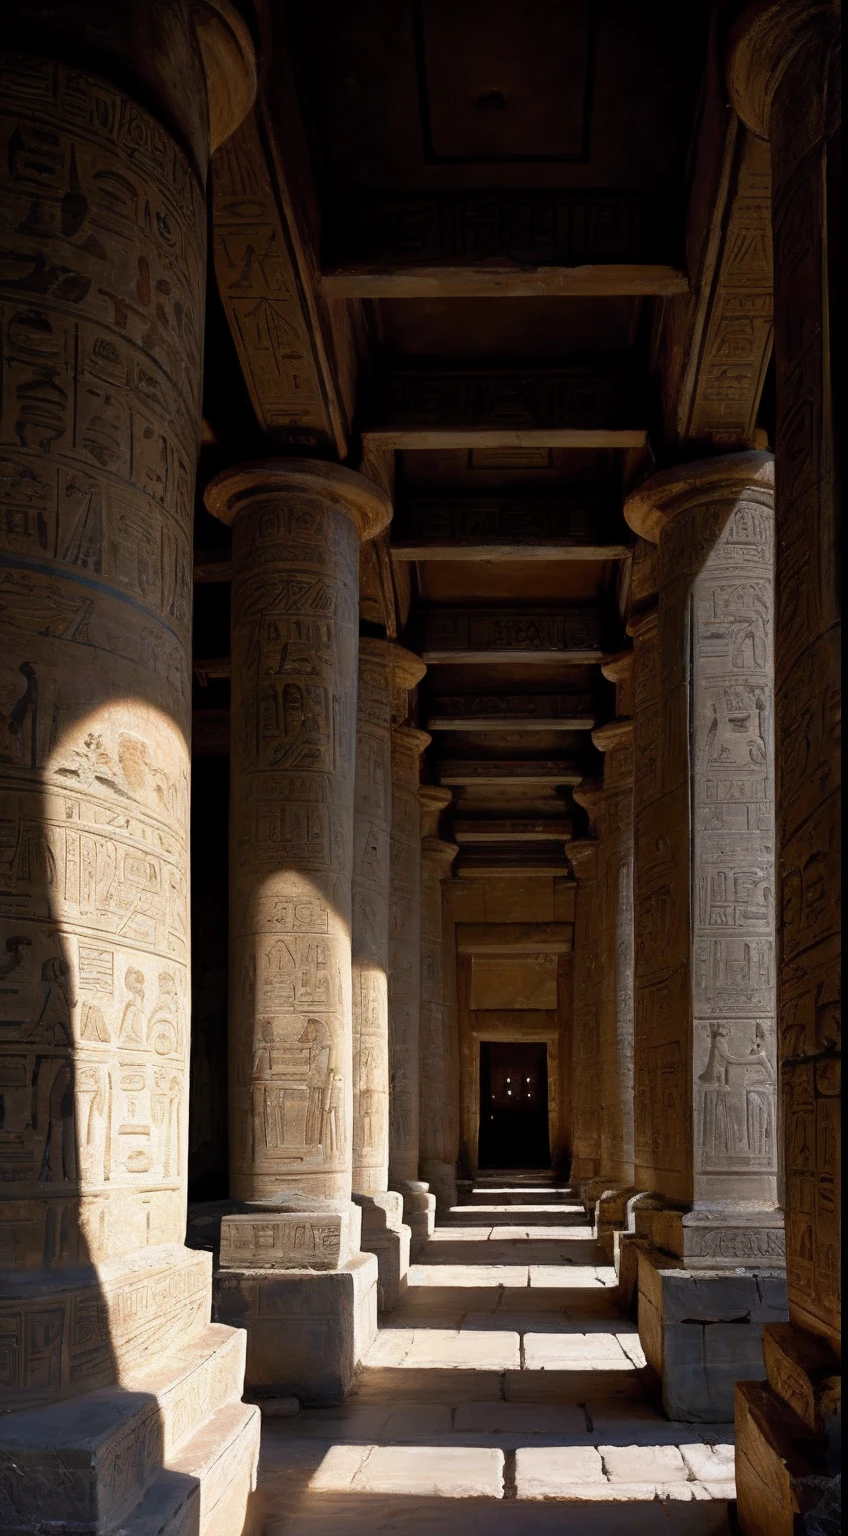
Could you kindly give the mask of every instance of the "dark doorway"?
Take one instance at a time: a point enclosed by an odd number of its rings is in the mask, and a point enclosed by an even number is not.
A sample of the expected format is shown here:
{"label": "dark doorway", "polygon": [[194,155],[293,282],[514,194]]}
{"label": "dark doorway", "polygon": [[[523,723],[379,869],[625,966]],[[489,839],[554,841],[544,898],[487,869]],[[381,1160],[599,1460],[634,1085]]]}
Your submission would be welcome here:
{"label": "dark doorway", "polygon": [[548,1115],[547,1049],[544,1043],[508,1043],[482,1042],[480,1048],[480,1080],[481,1094],[479,1148],[479,1166],[500,1169],[548,1167],[550,1162]]}

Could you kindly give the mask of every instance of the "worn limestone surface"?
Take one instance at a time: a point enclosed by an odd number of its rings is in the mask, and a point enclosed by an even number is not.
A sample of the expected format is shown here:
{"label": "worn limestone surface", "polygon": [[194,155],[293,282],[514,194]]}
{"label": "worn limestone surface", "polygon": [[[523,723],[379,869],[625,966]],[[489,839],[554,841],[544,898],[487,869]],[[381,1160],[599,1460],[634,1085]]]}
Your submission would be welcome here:
{"label": "worn limestone surface", "polygon": [[459,1533],[585,1532],[588,1527],[610,1533],[728,1536],[727,1501],[734,1496],[732,1424],[701,1426],[671,1422],[655,1406],[636,1327],[614,1306],[615,1276],[599,1251],[581,1206],[570,1190],[540,1175],[479,1180],[468,1201],[440,1222],[410,1272],[410,1286],[400,1307],[384,1323],[343,1409],[301,1412],[297,1419],[265,1426],[259,1487],[269,1536],[328,1536],[341,1531]]}

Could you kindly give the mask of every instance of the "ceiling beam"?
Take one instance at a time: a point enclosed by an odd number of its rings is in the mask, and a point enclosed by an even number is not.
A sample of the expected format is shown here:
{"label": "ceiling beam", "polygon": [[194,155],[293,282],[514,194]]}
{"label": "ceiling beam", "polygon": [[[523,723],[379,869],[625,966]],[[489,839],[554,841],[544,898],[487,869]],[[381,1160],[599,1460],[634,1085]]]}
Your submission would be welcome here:
{"label": "ceiling beam", "polygon": [[453,839],[460,845],[483,845],[516,843],[563,842],[572,836],[572,823],[570,819],[560,818],[499,818],[483,819],[471,820],[454,820],[452,826]]}
{"label": "ceiling beam", "polygon": [[465,695],[438,695],[429,699],[428,731],[576,731],[593,729],[597,722],[591,697],[559,694],[509,694],[493,695],[476,693]]}
{"label": "ceiling beam", "polygon": [[626,558],[633,542],[610,502],[562,496],[544,497],[417,498],[405,500],[397,510],[391,529],[392,555],[398,561],[431,560],[610,560]]}
{"label": "ceiling beam", "polygon": [[548,759],[516,761],[442,760],[439,764],[439,781],[446,786],[496,787],[506,789],[543,786],[577,786],[585,777],[585,771],[570,761]]}
{"label": "ceiling beam", "polygon": [[688,292],[688,278],[683,271],[669,264],[610,263],[575,266],[554,265],[530,267],[499,265],[411,265],[400,263],[387,269],[365,263],[329,268],[322,273],[321,288],[328,299],[350,299],[543,297],[676,296]]}
{"label": "ceiling beam", "polygon": [[644,384],[629,365],[616,360],[600,364],[531,369],[511,368],[394,369],[384,375],[377,388],[372,418],[364,424],[363,441],[395,449],[607,447],[640,448],[647,442],[647,402]]}
{"label": "ceiling beam", "polygon": [[560,886],[572,888],[575,884],[570,866],[565,856],[543,855],[531,851],[517,855],[506,853],[494,857],[485,854],[469,856],[462,854],[453,872],[459,879],[510,878],[531,877],[554,878]]}
{"label": "ceiling beam", "polygon": [[601,611],[591,609],[553,610],[443,609],[430,609],[424,616],[422,658],[428,665],[435,664],[521,662],[590,664],[602,660],[606,653],[603,643],[603,623]]}

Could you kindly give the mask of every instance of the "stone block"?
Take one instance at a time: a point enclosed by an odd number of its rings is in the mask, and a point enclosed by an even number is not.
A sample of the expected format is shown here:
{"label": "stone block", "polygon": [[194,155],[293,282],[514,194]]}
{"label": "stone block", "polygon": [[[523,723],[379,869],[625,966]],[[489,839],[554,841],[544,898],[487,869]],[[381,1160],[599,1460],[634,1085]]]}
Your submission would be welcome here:
{"label": "stone block", "polygon": [[443,1220],[458,1203],[458,1195],[455,1165],[434,1159],[427,1159],[422,1164],[422,1174],[436,1200],[436,1215]]}
{"label": "stone block", "polygon": [[606,1481],[600,1452],[593,1446],[533,1447],[519,1448],[516,1452],[516,1486],[518,1499],[565,1499],[583,1496],[584,1485],[604,1485]]}
{"label": "stone block", "polygon": [[825,1444],[766,1383],[742,1381],[736,1388],[736,1480],[739,1526],[746,1536],[797,1536],[805,1516],[818,1507],[828,1491]]}
{"label": "stone block", "polygon": [[399,1192],[387,1191],[371,1195],[354,1195],[354,1202],[360,1207],[362,1214],[361,1249],[376,1256],[378,1267],[378,1310],[383,1313],[393,1310],[407,1291],[411,1241],[410,1228],[402,1222],[403,1200]]}
{"label": "stone block", "polygon": [[761,1380],[765,1374],[761,1337],[764,1324],[778,1320],[786,1311],[784,1277],[767,1277],[750,1271],[718,1272],[693,1271],[644,1244],[638,1245],[638,1321],[640,1338],[648,1363],[661,1379],[663,1407],[671,1419],[699,1422],[724,1422],[733,1412],[735,1382],[745,1379]]}
{"label": "stone block", "polygon": [[247,1330],[246,1385],[253,1397],[295,1395],[305,1406],[340,1403],[351,1387],[357,1366],[377,1335],[378,1264],[373,1254],[360,1253],[336,1270],[284,1269],[219,1270],[213,1287],[216,1319]]}
{"label": "stone block", "polygon": [[340,1268],[359,1251],[361,1217],[357,1206],[351,1205],[344,1213],[265,1210],[226,1215],[222,1217],[219,1262],[223,1269],[295,1269],[328,1270]]}

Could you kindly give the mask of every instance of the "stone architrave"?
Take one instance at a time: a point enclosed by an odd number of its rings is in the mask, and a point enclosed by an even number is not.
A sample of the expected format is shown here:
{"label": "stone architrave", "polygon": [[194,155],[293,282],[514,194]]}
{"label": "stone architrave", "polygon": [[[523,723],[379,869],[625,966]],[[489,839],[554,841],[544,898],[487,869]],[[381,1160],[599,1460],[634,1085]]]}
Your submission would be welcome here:
{"label": "stone architrave", "polygon": [[767,1329],[764,1338],[768,1385],[743,1384],[737,1390],[737,1478],[740,1525],[748,1536],[788,1536],[828,1493],[828,1478],[839,1470],[841,1318],[840,1167],[841,1084],[840,957],[840,653],[838,384],[839,247],[841,131],[839,69],[841,28],[838,4],[780,0],[746,9],[731,36],[728,82],[736,112],[751,131],[770,144],[775,297],[776,515],[775,729],[779,794],[777,811],[778,897],[781,919],[777,992],[786,1224],[786,1259],[790,1325]]}
{"label": "stone architrave", "polygon": [[[598,1109],[598,1085],[602,1066],[600,1052],[600,954],[596,939],[600,903],[599,878],[599,845],[595,838],[571,840],[567,846],[568,857],[577,881],[574,940],[572,1033],[570,1071],[572,1156],[570,1182],[580,1189],[599,1177],[601,1160],[601,1127]],[[597,790],[585,785],[573,792],[592,820],[597,804]]]}
{"label": "stone architrave", "polygon": [[427,670],[419,657],[399,646],[393,646],[390,659],[392,718],[392,808],[389,945],[390,1150],[389,1155],[390,1186],[404,1196],[404,1219],[411,1228],[413,1245],[431,1237],[435,1218],[435,1198],[420,1177],[420,1021],[421,999],[421,852],[419,786],[421,754],[430,743],[429,735],[409,724],[409,696]]}
{"label": "stone architrave", "polygon": [[[637,941],[639,950],[634,1072],[639,1130],[635,1182],[665,1198],[665,1209],[653,1213],[650,1224],[654,1248],[639,1255],[639,1324],[647,1354],[662,1377],[666,1409],[677,1417],[722,1419],[732,1406],[732,1381],[739,1373],[762,1374],[760,1335],[763,1322],[780,1318],[783,1305],[783,1220],[779,1205],[776,1106],[773,676],[773,461],[769,454],[742,453],[686,465],[656,475],[627,500],[624,513],[634,530],[659,545],[658,653],[652,682],[658,689],[653,779],[641,789],[637,815]],[[748,1293],[749,1328],[735,1328],[732,1346],[722,1330],[704,1330],[697,1318],[719,1322],[739,1315],[742,1286]],[[637,781],[641,741],[637,706]]]}
{"label": "stone architrave", "polygon": [[[6,1360],[0,1391],[4,1510],[18,1529],[85,1525],[131,1511],[172,1450],[200,1473],[213,1445],[222,1456],[217,1487],[235,1524],[242,1522],[258,1450],[258,1415],[241,1404],[243,1348],[228,1329],[210,1337],[210,1257],[184,1247],[188,1148],[190,679],[194,486],[200,424],[206,237],[205,176],[223,95],[232,89],[250,109],[254,56],[240,19],[175,2],[164,14],[130,0],[104,29],[97,5],[26,7],[0,6],[4,53],[0,62],[0,129],[4,216],[0,311],[4,383],[0,449],[2,598],[0,602],[0,790],[5,850],[0,877],[0,1081],[2,1085],[0,1264],[4,1272],[0,1317]],[[87,1458],[77,1396],[98,1388],[120,1428],[127,1466],[117,1491],[68,1482],[67,1466]],[[193,1379],[193,1404],[180,1425],[150,1436],[149,1391],[133,1410],[126,1393],[152,1365],[161,1369],[165,1397]],[[218,60],[205,77],[203,32],[220,23]],[[98,74],[79,69],[80,51],[97,58]],[[177,1518],[163,1489],[162,1519]]]}
{"label": "stone architrave", "polygon": [[448,991],[444,886],[459,848],[438,836],[439,817],[452,801],[451,791],[428,785],[419,790],[421,829],[421,1000],[420,1023],[420,1171],[436,1198],[438,1215],[446,1215],[457,1202],[456,1175],[459,1146],[458,1080],[458,1029],[455,988],[451,996]]}
{"label": "stone architrave", "polygon": [[410,1231],[402,1222],[402,1194],[388,1189],[390,1093],[388,1011],[390,845],[392,816],[391,751],[390,643],[380,639],[360,638],[357,717],[352,896],[353,1126],[352,1175],[353,1199],[362,1211],[362,1248],[378,1260],[380,1311],[395,1307],[407,1285]]}
{"label": "stone architrave", "polygon": [[[207,508],[233,529],[230,861],[230,1193],[241,1209],[222,1221],[222,1267],[215,1279],[218,1317],[237,1317],[248,1333],[248,1379],[253,1390],[321,1402],[342,1397],[376,1329],[377,1260],[360,1251],[361,1212],[352,1202],[353,1090],[351,970],[351,929],[357,688],[359,541],[375,536],[390,521],[391,505],[382,491],[356,473],[315,460],[273,459],[228,470],[206,487]],[[230,1223],[249,1228],[258,1252],[274,1252],[266,1268],[223,1264]],[[342,1217],[341,1245],[329,1239],[328,1219]],[[315,1258],[328,1251],[334,1262],[319,1273]],[[264,1235],[259,1216],[275,1228],[274,1246]]]}

